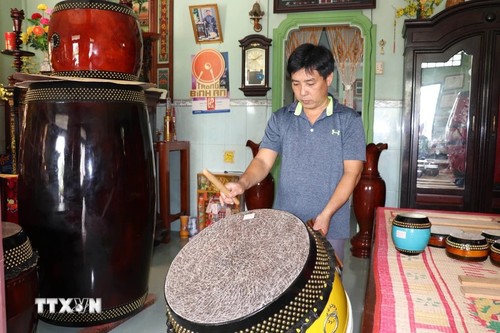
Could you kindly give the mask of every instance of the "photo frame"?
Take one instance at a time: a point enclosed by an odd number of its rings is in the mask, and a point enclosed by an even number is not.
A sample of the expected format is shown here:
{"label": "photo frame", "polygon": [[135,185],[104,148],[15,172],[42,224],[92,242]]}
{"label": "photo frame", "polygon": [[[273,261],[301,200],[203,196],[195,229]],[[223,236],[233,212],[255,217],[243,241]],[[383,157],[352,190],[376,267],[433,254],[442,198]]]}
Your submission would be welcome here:
{"label": "photo frame", "polygon": [[445,77],[444,80],[444,90],[446,90],[459,89],[463,87],[464,81],[464,74],[459,74],[455,75],[450,75]]}
{"label": "photo frame", "polygon": [[276,13],[303,12],[335,10],[358,9],[368,9],[376,7],[376,0],[346,0],[342,1],[334,0],[310,0],[306,1],[286,0],[274,0],[274,5],[273,12]]}
{"label": "photo frame", "polygon": [[191,19],[194,36],[196,43],[208,43],[223,42],[222,29],[220,22],[220,16],[219,16],[217,4],[207,4],[203,5],[199,5],[189,6],[189,11]]}

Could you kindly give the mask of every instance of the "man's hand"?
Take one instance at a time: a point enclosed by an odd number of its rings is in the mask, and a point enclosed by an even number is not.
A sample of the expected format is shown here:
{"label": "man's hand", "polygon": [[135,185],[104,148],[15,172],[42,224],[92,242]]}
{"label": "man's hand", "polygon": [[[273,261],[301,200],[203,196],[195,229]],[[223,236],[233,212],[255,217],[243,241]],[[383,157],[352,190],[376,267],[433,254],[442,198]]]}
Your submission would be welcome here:
{"label": "man's hand", "polygon": [[244,193],[244,188],[240,183],[234,182],[230,182],[225,184],[225,186],[229,191],[229,195],[224,194],[221,190],[220,195],[220,201],[221,205],[230,204],[234,204],[234,200],[233,198],[237,197],[239,195]]}

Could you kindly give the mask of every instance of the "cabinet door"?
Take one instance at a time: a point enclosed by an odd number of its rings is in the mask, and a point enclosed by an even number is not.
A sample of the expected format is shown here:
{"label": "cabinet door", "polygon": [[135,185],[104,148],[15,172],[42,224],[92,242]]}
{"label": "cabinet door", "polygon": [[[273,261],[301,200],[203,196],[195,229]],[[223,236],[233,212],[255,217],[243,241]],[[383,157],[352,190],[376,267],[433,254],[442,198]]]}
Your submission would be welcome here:
{"label": "cabinet door", "polygon": [[500,25],[500,2],[496,0],[477,0],[466,2],[446,9],[428,20],[406,20],[403,32],[405,39],[404,99],[401,194],[401,207],[461,211],[500,212],[500,146],[498,117],[500,110]]}
{"label": "cabinet door", "polygon": [[475,143],[475,127],[477,94],[473,93],[481,65],[477,60],[480,56],[480,37],[476,36],[459,43],[440,53],[422,53],[416,55],[416,62],[414,100],[411,123],[413,128],[412,149],[411,161],[408,176],[414,184],[410,193],[416,208],[434,208],[454,210],[467,210],[472,196],[474,178],[472,173],[475,168],[473,155]]}
{"label": "cabinet door", "polygon": [[493,51],[486,55],[491,58],[492,67],[487,69],[485,80],[487,87],[492,87],[486,91],[484,97],[490,105],[484,118],[482,126],[485,130],[484,139],[485,145],[484,149],[486,156],[484,166],[486,175],[482,180],[482,182],[477,190],[478,195],[482,195],[483,199],[480,203],[479,210],[489,212],[500,213],[500,125],[498,120],[500,116],[500,74],[500,37],[500,33],[496,33],[493,40],[494,44]]}

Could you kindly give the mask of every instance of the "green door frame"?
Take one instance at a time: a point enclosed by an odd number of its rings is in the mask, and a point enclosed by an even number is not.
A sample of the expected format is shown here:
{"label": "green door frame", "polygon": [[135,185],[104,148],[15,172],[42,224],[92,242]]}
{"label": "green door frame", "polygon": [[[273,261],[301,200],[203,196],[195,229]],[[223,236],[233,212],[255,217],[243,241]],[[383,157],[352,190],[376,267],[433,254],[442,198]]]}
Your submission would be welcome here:
{"label": "green door frame", "polygon": [[365,132],[367,142],[371,142],[373,137],[374,98],[375,86],[375,49],[374,45],[376,36],[376,26],[360,11],[325,11],[321,12],[316,12],[289,14],[273,32],[272,83],[272,110],[275,111],[284,105],[284,86],[286,69],[285,60],[285,43],[291,30],[306,26],[329,25],[336,25],[340,24],[353,26],[359,28],[364,39],[363,70],[363,80],[362,84],[363,98],[362,116]]}

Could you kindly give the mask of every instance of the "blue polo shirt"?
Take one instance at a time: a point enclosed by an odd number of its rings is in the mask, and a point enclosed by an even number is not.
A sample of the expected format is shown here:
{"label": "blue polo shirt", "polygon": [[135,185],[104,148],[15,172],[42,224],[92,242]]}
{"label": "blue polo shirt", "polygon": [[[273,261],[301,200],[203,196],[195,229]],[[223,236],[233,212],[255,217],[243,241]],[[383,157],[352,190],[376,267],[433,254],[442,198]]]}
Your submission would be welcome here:
{"label": "blue polo shirt", "polygon": [[[295,102],[274,112],[268,122],[260,148],[266,148],[277,152],[281,158],[281,165],[276,198],[274,208],[287,211],[295,215],[304,222],[317,216],[323,209],[331,197],[343,174],[343,160],[360,160],[365,161],[366,151],[365,136],[361,116],[354,110],[341,104],[330,95],[330,102],[315,123],[311,124],[302,110],[302,106]],[[336,213],[332,218],[327,239],[346,239],[350,237],[350,213],[349,200]]]}

